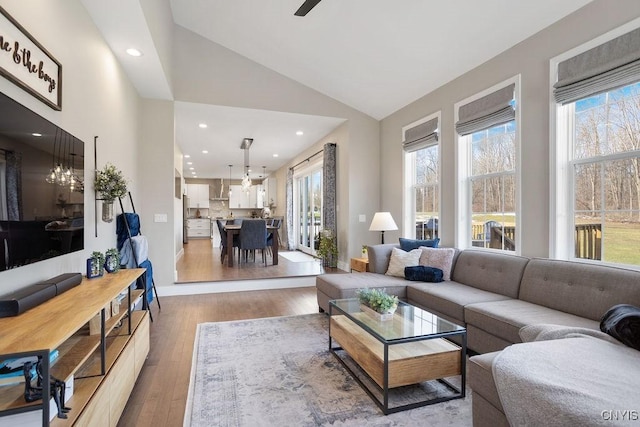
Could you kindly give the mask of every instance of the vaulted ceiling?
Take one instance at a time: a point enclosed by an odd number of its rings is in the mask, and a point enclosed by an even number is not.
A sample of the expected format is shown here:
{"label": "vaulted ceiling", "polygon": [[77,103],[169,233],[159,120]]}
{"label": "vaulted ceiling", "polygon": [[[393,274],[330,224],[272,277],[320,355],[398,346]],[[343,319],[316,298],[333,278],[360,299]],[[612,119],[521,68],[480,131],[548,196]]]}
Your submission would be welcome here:
{"label": "vaulted ceiling", "polygon": [[[421,0],[323,0],[304,17],[293,16],[303,0],[169,0],[174,23],[377,119],[381,119],[488,60],[590,2],[590,0],[467,0],[445,1]],[[172,99],[140,1],[106,2],[102,0],[81,0],[141,95],[148,98]],[[205,114],[222,125],[224,118],[234,116],[229,112],[223,113],[223,109],[183,105],[177,108],[176,121],[177,139],[181,128],[188,128],[187,121],[206,121]],[[305,139],[295,135],[297,115],[282,116],[273,132],[280,132],[289,118],[292,145],[301,149],[315,142],[310,138],[341,122],[319,120]],[[135,61],[123,51],[133,43],[145,51],[144,61]],[[195,150],[207,141],[197,142],[197,133],[184,140],[183,152]],[[277,145],[264,150],[269,156],[277,150],[283,139],[264,137]],[[266,158],[256,159],[256,164],[267,164],[277,166],[276,162]],[[264,135],[269,132],[263,120]],[[305,121],[308,127],[314,120]],[[278,162],[286,162],[283,155]]]}

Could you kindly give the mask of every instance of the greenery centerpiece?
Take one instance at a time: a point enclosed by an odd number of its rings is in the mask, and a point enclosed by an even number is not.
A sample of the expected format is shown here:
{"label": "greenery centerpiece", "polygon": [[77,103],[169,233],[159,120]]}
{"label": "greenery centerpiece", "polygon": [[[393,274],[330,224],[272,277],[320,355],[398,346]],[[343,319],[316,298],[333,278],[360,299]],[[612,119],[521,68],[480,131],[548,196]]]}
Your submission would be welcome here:
{"label": "greenery centerpiece", "polygon": [[103,208],[102,217],[103,221],[108,222],[113,221],[113,203],[116,198],[122,197],[127,194],[127,183],[122,172],[112,164],[108,162],[102,170],[96,171],[96,175],[94,183],[94,190],[99,193],[103,202]]}
{"label": "greenery centerpiece", "polygon": [[361,304],[361,308],[369,314],[373,314],[366,309],[368,309],[374,312],[380,320],[389,320],[393,318],[393,314],[397,308],[399,300],[397,296],[388,294],[385,290],[364,288],[365,289],[358,289],[356,293]]}
{"label": "greenery centerpiece", "polygon": [[93,251],[90,258],[87,261],[87,278],[99,277],[103,275],[105,262],[105,257],[103,253],[98,251]]}
{"label": "greenery centerpiece", "polygon": [[333,268],[337,267],[338,255],[337,240],[330,229],[323,229],[319,234],[319,244],[316,253],[323,261],[323,266]]}

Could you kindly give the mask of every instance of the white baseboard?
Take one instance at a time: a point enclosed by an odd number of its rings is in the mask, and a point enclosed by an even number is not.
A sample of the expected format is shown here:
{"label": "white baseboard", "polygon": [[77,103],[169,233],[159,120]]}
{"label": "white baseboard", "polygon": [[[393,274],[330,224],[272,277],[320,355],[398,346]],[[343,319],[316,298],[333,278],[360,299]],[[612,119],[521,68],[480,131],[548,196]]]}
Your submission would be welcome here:
{"label": "white baseboard", "polygon": [[156,288],[159,296],[168,296],[187,295],[228,292],[291,288],[315,286],[315,282],[316,276],[304,276],[302,277],[294,277],[267,279],[207,282],[187,283],[175,283],[169,286],[159,286]]}

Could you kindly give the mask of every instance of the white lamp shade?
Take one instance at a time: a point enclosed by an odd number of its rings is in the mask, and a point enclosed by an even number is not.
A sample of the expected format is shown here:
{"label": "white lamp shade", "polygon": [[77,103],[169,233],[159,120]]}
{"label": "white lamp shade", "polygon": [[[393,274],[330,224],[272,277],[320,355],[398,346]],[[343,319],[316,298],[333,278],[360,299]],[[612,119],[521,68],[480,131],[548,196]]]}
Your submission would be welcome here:
{"label": "white lamp shade", "polygon": [[397,230],[398,228],[390,213],[391,212],[375,212],[374,216],[370,226],[369,231],[382,231]]}

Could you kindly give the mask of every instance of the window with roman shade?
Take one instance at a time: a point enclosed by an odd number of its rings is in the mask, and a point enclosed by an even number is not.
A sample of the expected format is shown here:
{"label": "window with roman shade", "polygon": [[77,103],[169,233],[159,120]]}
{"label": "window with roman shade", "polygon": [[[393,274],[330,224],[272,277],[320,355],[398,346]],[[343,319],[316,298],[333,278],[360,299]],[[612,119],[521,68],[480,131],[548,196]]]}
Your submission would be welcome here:
{"label": "window with roman shade", "polygon": [[507,123],[515,119],[515,112],[513,104],[515,84],[511,84],[487,95],[459,107],[458,115],[459,119],[455,126],[458,134],[462,136],[467,135],[499,125]]}
{"label": "window with roman shade", "polygon": [[432,119],[408,129],[405,131],[405,135],[403,143],[403,150],[406,152],[414,152],[438,142],[438,117]]}
{"label": "window with roman shade", "polygon": [[559,63],[557,72],[558,80],[554,85],[554,95],[556,102],[563,104],[571,103],[580,99],[631,84],[640,80],[640,28],[639,28]]}

